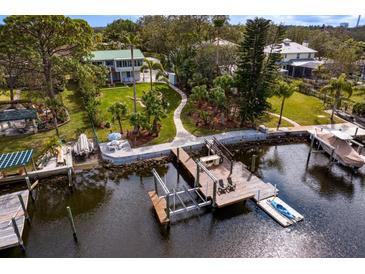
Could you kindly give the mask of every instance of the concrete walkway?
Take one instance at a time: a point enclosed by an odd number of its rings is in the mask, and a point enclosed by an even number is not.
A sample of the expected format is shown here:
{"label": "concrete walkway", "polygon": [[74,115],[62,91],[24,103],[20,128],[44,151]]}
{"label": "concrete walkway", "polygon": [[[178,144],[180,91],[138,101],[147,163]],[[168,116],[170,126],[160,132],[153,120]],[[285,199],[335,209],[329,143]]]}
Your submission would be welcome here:
{"label": "concrete walkway", "polygon": [[195,141],[197,137],[193,135],[185,129],[181,120],[181,113],[187,102],[187,98],[186,94],[176,87],[172,85],[169,86],[173,89],[178,93],[179,93],[182,99],[179,106],[176,109],[174,113],[174,117],[173,117],[176,129],[176,135],[172,143],[174,144],[178,144],[184,142]]}
{"label": "concrete walkway", "polygon": [[[296,122],[295,121],[288,118],[284,116],[282,116],[282,119],[286,121],[291,124],[292,124],[293,127],[295,127],[302,126]],[[268,114],[269,114],[278,118],[280,118],[280,115],[279,115],[275,113],[268,112]]]}

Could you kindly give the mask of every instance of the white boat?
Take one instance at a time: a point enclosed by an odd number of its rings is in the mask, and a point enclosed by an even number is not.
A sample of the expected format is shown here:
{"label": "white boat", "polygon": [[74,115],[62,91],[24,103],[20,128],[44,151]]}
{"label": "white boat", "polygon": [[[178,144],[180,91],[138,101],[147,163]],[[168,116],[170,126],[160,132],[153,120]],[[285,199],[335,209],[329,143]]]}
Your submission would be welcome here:
{"label": "white boat", "polygon": [[[351,136],[343,132],[335,130],[327,131],[315,129],[314,135],[316,139],[320,142],[323,149],[342,165],[357,168],[361,168],[365,163],[365,157],[360,153],[363,146],[359,143],[353,140]],[[355,150],[352,145],[355,144],[359,146],[359,150]]]}

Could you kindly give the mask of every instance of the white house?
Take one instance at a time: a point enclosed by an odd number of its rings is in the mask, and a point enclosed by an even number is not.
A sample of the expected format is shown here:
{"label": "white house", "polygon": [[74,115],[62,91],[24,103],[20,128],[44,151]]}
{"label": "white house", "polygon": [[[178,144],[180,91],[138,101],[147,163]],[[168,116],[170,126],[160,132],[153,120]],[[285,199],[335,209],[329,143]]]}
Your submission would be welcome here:
{"label": "white house", "polygon": [[280,63],[284,72],[290,76],[295,77],[300,77],[311,78],[312,74],[312,70],[316,68],[325,62],[315,59],[315,55],[317,51],[308,47],[308,43],[299,44],[288,39],[284,39],[282,44],[276,45],[270,45],[265,47],[264,51],[267,55],[271,52],[281,53],[282,59]]}
{"label": "white house", "polygon": [[[127,49],[125,50],[107,50],[93,51],[91,60],[93,64],[106,66],[109,70],[109,75],[108,79],[110,83],[129,83],[133,81],[132,74],[132,69],[131,50]],[[140,81],[140,71],[144,61],[144,56],[142,52],[138,49],[133,49],[134,67],[134,73],[136,81]]]}

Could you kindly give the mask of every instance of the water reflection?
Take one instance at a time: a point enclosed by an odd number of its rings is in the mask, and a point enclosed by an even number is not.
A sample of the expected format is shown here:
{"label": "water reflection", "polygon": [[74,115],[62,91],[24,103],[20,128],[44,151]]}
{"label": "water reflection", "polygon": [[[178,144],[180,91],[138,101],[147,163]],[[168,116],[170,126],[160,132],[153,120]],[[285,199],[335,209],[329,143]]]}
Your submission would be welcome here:
{"label": "water reflection", "polygon": [[[75,178],[75,191],[71,193],[64,178],[47,180],[42,180],[36,203],[31,207],[32,223],[26,230],[24,239],[28,252],[23,256],[17,248],[1,252],[0,257],[16,257],[20,256],[37,257],[365,257],[365,210],[363,168],[349,180],[348,170],[337,166],[328,167],[328,157],[322,154],[314,155],[306,169],[308,145],[298,144],[275,147],[259,147],[238,150],[235,157],[250,167],[252,154],[257,155],[257,171],[265,182],[270,182],[277,185],[280,197],[304,215],[305,220],[289,228],[283,228],[260,209],[251,201],[236,204],[226,208],[213,210],[207,209],[185,213],[174,219],[169,231],[159,225],[147,193],[154,189],[150,168],[127,174],[120,169],[98,169],[77,174]],[[167,184],[169,189],[180,189],[190,181],[180,174],[172,163],[155,168]],[[72,206],[79,243],[74,243],[66,212],[66,206]]]}

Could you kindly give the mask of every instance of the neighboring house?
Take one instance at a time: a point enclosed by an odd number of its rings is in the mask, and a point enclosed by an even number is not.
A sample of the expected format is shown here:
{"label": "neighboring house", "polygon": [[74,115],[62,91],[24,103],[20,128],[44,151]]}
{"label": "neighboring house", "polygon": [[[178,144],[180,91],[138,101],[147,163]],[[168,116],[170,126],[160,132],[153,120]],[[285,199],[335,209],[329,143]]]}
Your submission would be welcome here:
{"label": "neighboring house", "polygon": [[282,69],[281,71],[290,76],[295,77],[312,78],[312,71],[325,62],[315,59],[315,55],[317,51],[308,47],[308,43],[299,44],[288,39],[284,39],[282,43],[276,46],[270,45],[265,47],[264,51],[267,55],[271,52],[281,53],[282,59],[280,63]]}
{"label": "neighboring house", "polygon": [[[131,50],[127,49],[123,50],[107,50],[93,51],[91,60],[93,64],[106,66],[109,70],[109,75],[108,80],[111,84],[116,83],[129,83],[133,81],[132,74],[132,69]],[[140,71],[144,61],[144,56],[142,52],[138,49],[133,49],[134,67],[134,73],[136,81],[140,81]]]}

